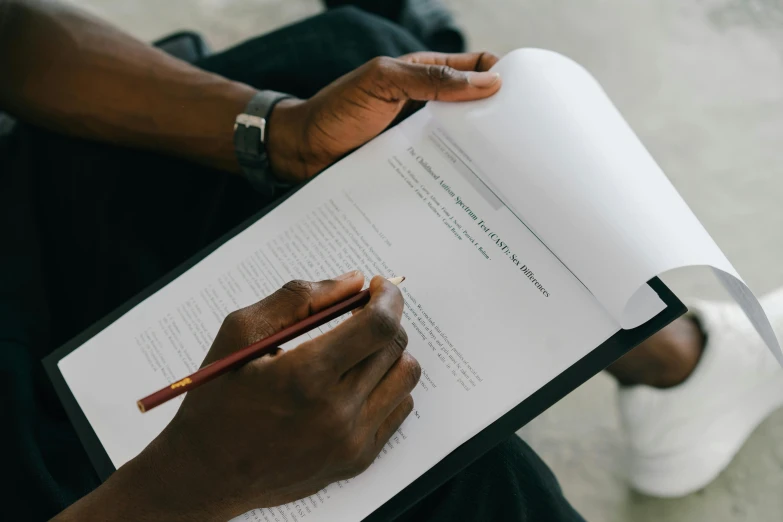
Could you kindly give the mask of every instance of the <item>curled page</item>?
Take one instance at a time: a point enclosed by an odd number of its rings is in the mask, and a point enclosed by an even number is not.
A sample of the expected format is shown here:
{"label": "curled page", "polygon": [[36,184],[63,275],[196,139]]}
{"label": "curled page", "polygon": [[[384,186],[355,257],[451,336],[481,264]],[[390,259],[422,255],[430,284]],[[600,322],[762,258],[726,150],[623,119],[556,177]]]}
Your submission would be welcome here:
{"label": "curled page", "polygon": [[594,78],[582,67],[558,53],[536,49],[519,49],[508,54],[494,68],[504,80],[500,93],[486,100],[461,104],[433,103],[429,106],[440,125],[464,147],[474,162],[482,168],[483,181],[498,190],[513,204],[515,213],[570,270],[624,329],[631,329],[645,322],[662,309],[662,304],[646,282],[667,271],[686,266],[703,265],[712,267],[720,281],[737,301],[782,366],[783,352],[761,305],[712,238],[697,219]]}

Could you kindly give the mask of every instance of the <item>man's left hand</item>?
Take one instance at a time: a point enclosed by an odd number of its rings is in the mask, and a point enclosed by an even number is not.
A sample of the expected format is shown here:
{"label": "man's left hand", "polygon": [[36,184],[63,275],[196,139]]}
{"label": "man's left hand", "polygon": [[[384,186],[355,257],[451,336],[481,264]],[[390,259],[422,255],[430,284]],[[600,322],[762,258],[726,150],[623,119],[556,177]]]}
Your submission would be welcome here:
{"label": "man's left hand", "polygon": [[488,70],[499,60],[495,55],[488,53],[444,54],[429,52],[420,52],[398,58],[378,57],[332,83],[307,101],[290,99],[279,102],[270,116],[267,149],[272,170],[282,179],[288,181],[301,181],[306,180],[349,152],[359,147],[383,131],[402,114],[419,103],[431,100],[446,101],[467,101],[485,98],[497,92],[501,85],[499,75]]}

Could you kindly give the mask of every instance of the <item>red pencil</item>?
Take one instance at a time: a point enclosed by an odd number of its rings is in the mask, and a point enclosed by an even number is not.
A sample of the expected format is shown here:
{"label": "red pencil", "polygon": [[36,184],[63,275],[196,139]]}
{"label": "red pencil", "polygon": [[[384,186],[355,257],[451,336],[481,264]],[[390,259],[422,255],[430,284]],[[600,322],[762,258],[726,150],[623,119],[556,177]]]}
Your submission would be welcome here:
{"label": "red pencil", "polygon": [[[137,401],[138,408],[143,413],[213,379],[254,359],[273,352],[281,345],[300,336],[346,313],[366,304],[370,297],[368,288],[349,298],[317,313],[279,332],[252,344],[230,355],[216,361],[202,368],[190,375]],[[406,278],[396,277],[388,280],[397,286]]]}

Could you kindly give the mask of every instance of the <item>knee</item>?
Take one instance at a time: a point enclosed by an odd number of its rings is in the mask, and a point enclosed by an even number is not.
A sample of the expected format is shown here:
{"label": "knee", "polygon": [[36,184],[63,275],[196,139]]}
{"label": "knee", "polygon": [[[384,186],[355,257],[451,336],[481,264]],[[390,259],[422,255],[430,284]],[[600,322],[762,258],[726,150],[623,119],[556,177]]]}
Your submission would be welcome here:
{"label": "knee", "polygon": [[348,22],[357,21],[361,22],[374,17],[375,16],[353,5],[345,5],[337,7],[331,8],[323,12],[322,16],[336,20],[342,20]]}
{"label": "knee", "polygon": [[328,23],[333,26],[339,26],[351,30],[370,31],[378,25],[382,23],[383,19],[365,11],[352,5],[346,5],[332,8],[322,13],[321,17]]}
{"label": "knee", "polygon": [[332,30],[340,34],[341,38],[351,40],[359,49],[370,54],[369,58],[380,55],[397,56],[417,51],[424,50],[424,46],[411,34],[401,26],[377,15],[373,14],[351,5],[347,5],[328,10],[321,15],[324,23]]}

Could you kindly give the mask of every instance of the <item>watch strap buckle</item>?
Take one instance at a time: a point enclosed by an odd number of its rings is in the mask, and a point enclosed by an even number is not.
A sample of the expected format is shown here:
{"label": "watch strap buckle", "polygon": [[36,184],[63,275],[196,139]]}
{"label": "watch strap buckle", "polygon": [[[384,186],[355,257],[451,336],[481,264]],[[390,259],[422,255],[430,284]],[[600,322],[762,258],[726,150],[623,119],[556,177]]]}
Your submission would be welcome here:
{"label": "watch strap buckle", "polygon": [[234,126],[235,131],[239,125],[249,128],[258,128],[260,135],[260,141],[264,143],[266,120],[264,117],[244,113],[237,115]]}

